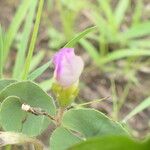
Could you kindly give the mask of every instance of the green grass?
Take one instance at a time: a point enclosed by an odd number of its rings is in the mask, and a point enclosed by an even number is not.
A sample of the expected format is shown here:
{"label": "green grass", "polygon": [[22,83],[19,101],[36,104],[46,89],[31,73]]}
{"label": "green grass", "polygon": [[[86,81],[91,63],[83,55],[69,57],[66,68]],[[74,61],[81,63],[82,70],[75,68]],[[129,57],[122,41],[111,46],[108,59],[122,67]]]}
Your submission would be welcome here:
{"label": "green grass", "polygon": [[26,59],[24,68],[22,78],[24,80],[26,80],[29,72],[31,62],[33,54],[33,53],[35,46],[36,41],[38,33],[39,26],[41,18],[42,11],[44,3],[44,0],[40,0],[39,2],[39,6],[38,7],[36,19],[33,31],[32,37],[30,43],[28,54]]}

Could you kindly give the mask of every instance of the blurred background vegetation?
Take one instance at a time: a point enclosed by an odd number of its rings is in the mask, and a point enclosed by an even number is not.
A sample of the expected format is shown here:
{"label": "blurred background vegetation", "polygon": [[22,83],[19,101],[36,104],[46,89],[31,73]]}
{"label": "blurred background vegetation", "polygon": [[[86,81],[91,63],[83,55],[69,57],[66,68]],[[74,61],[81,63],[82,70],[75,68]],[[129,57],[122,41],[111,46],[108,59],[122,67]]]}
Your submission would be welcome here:
{"label": "blurred background vegetation", "polygon": [[[83,38],[74,46],[77,54],[81,55],[83,57],[85,64],[85,68],[81,78],[80,93],[76,102],[80,103],[94,101],[101,98],[110,97],[99,103],[89,103],[89,107],[93,107],[101,111],[110,116],[115,120],[122,120],[127,121],[129,126],[132,130],[133,134],[138,137],[142,137],[149,134],[150,128],[150,109],[148,108],[150,105],[150,0],[67,0],[45,0],[44,10],[42,15],[42,19],[34,56],[31,63],[30,72],[50,60],[53,54],[62,47],[69,41],[81,32],[90,27],[94,27],[92,31]],[[12,77],[21,81],[22,69],[25,62],[26,52],[27,52],[35,18],[37,2],[36,0],[31,2],[26,0],[1,0],[0,9],[0,48],[4,50],[4,58],[0,59],[1,66],[0,70],[5,70],[4,78],[8,78]],[[52,80],[52,75],[53,68],[51,67],[45,71],[41,77],[36,79],[36,80],[45,91],[50,91]],[[135,117],[132,116],[138,113]]]}

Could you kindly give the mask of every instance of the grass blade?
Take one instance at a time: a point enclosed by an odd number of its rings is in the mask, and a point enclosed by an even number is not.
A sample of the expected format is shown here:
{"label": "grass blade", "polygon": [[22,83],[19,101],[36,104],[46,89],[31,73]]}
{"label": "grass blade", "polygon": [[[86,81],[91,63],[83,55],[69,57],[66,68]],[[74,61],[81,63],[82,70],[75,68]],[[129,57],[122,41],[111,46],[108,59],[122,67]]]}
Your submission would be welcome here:
{"label": "grass blade", "polygon": [[111,6],[108,0],[98,0],[99,4],[100,4],[100,8],[102,9],[105,14],[105,15],[107,18],[109,23],[114,27],[115,27],[115,23],[114,19],[115,21],[114,15],[113,15]]}
{"label": "grass blade", "polygon": [[40,63],[43,59],[45,55],[45,52],[46,51],[42,50],[40,51],[35,55],[33,57],[31,61],[31,64],[29,72],[30,70],[30,72],[34,70]]}
{"label": "grass blade", "polygon": [[138,40],[133,40],[129,41],[128,45],[131,47],[145,48],[150,48],[150,39],[145,39],[141,40],[140,38],[140,40],[136,39]]}
{"label": "grass blade", "polygon": [[25,64],[25,67],[24,67],[22,79],[25,80],[26,80],[29,72],[31,62],[33,54],[33,53],[35,46],[36,41],[38,33],[38,31],[40,23],[42,13],[44,2],[44,0],[40,0],[39,3],[37,12],[36,19],[34,27],[32,36],[30,44],[28,53]]}
{"label": "grass blade", "polygon": [[34,80],[38,77],[49,67],[52,62],[50,61],[48,62],[37,69],[29,75],[27,79],[30,80]]}
{"label": "grass blade", "polygon": [[95,30],[96,28],[96,26],[88,28],[87,29],[80,33],[66,44],[64,47],[75,47],[73,46],[77,43],[89,33]]}
{"label": "grass blade", "polygon": [[96,49],[91,43],[84,39],[83,38],[80,42],[80,43],[84,49],[88,52],[91,58],[97,63],[98,63],[100,58],[98,52],[97,53]]}
{"label": "grass blade", "polygon": [[125,14],[129,5],[129,0],[120,0],[118,3],[118,4],[115,11],[115,18],[117,26],[119,27],[121,23],[125,16]]}
{"label": "grass blade", "polygon": [[130,28],[125,32],[124,32],[122,36],[126,39],[137,38],[144,36],[150,35],[150,21],[146,21],[148,22],[144,22],[140,24],[135,25]]}
{"label": "grass blade", "polygon": [[149,107],[150,107],[150,97],[147,98],[142,102],[135,108],[124,118],[123,122],[125,122],[129,120],[131,118],[145,109]]}
{"label": "grass blade", "polygon": [[135,10],[133,14],[133,18],[132,25],[135,25],[140,23],[140,20],[142,17],[143,4],[143,0],[138,0],[136,6]]}
{"label": "grass blade", "polygon": [[47,80],[45,81],[44,81],[39,84],[42,89],[47,92],[49,90],[50,90],[54,81],[54,79],[52,78]]}
{"label": "grass blade", "polygon": [[95,24],[97,25],[95,26],[97,26],[99,31],[101,35],[109,41],[113,41],[114,40],[114,36],[112,28],[112,26],[108,23],[106,19],[104,19],[102,15],[97,12],[93,11],[92,14],[92,16],[90,16],[90,20]]}
{"label": "grass blade", "polygon": [[14,40],[18,30],[28,10],[32,2],[32,0],[24,0],[19,7],[10,26],[6,35],[6,39],[5,43],[6,42],[4,46],[5,46],[4,58],[4,62],[6,59],[8,54],[13,41]]}
{"label": "grass blade", "polygon": [[24,64],[25,58],[25,53],[27,48],[28,42],[30,38],[30,34],[32,29],[34,16],[35,14],[37,3],[39,1],[32,1],[32,3],[30,4],[32,4],[29,9],[28,16],[26,19],[23,31],[21,36],[21,40],[18,46],[18,51],[16,60],[13,72],[13,78],[19,78],[20,80],[21,73],[20,75],[20,70],[22,70]]}
{"label": "grass blade", "polygon": [[121,50],[117,50],[113,52],[112,52],[105,57],[100,59],[102,60],[99,61],[99,63],[104,64],[114,61],[120,59],[128,57],[137,56],[150,56],[150,51],[148,50],[133,49],[119,49]]}

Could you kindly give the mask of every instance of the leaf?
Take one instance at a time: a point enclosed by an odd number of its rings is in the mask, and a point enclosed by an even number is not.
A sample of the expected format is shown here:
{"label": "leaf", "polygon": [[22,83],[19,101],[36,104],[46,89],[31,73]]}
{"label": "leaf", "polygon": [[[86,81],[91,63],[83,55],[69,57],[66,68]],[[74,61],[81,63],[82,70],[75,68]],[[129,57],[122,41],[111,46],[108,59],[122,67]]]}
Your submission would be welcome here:
{"label": "leaf", "polygon": [[[0,101],[2,101],[8,97],[11,96],[15,96],[19,98],[22,103],[25,103],[33,107],[41,108],[42,109],[47,112],[51,115],[54,115],[56,111],[56,110],[52,97],[48,96],[38,85],[30,81],[23,81],[25,82],[20,82],[14,83],[9,86],[8,86],[0,92]],[[37,116],[30,114],[29,113],[23,124],[22,132],[30,136],[34,136],[38,135],[47,127],[50,122],[51,121],[47,118],[43,116]],[[12,125],[13,127],[13,124]]]}
{"label": "leaf", "polygon": [[117,26],[121,26],[120,25],[125,16],[125,12],[126,12],[129,5],[129,0],[120,0],[118,3],[118,4],[115,11],[115,17]]}
{"label": "leaf", "polygon": [[96,50],[96,49],[91,43],[84,39],[83,38],[80,42],[80,43],[83,47],[89,54],[91,57],[92,59],[93,57],[93,60],[97,63],[98,63],[100,58],[99,54]]}
{"label": "leaf", "polygon": [[43,150],[43,145],[39,140],[32,138],[28,137],[25,135],[17,133],[9,132],[0,132],[0,142],[1,140],[0,145],[0,147],[9,145],[20,144],[18,145],[23,144],[33,144],[35,149],[36,150]]}
{"label": "leaf", "polygon": [[3,79],[1,80],[0,81],[0,92],[2,90],[9,85],[15,82],[18,82],[16,80],[8,79]]}
{"label": "leaf", "polygon": [[79,42],[79,40],[86,36],[87,34],[95,30],[96,28],[96,26],[88,28],[87,29],[82,32],[81,32],[75,37],[67,43],[64,47],[74,47],[75,44]]}
{"label": "leaf", "polygon": [[37,54],[33,56],[31,63],[30,70],[30,72],[34,70],[35,68],[36,70],[36,67],[40,64],[43,59],[45,55],[45,51],[44,50],[40,50]]}
{"label": "leaf", "polygon": [[50,150],[65,150],[71,146],[75,144],[81,142],[79,141],[83,141],[81,139],[76,136],[68,130],[67,129],[62,127],[58,127],[52,134],[52,135],[50,139]]}
{"label": "leaf", "polygon": [[95,136],[109,135],[113,134],[118,135],[127,134],[126,130],[117,122],[111,120],[103,114],[102,113],[97,111],[93,109],[72,109],[65,113],[63,118],[62,125],[68,129],[79,132],[80,133],[86,138],[92,137]]}
{"label": "leaf", "polygon": [[122,136],[105,136],[107,137],[93,138],[86,141],[71,147],[71,148],[67,149],[70,150],[121,150],[119,149],[124,150],[148,150],[149,148],[148,143],[150,142],[144,143],[137,141],[133,141],[135,140],[128,138],[130,137]]}
{"label": "leaf", "polygon": [[103,11],[105,15],[108,20],[108,21],[114,28],[115,23],[114,20],[115,20],[112,10],[111,6],[109,1],[107,0],[103,1],[105,0],[98,0],[98,1],[100,5],[100,7]]}
{"label": "leaf", "polygon": [[150,35],[150,30],[149,25],[150,27],[150,21],[146,21],[148,22],[142,22],[144,23],[137,24],[128,29],[127,31],[122,34],[122,37],[126,39],[130,39],[129,40],[133,38],[137,38],[145,36]]}
{"label": "leaf", "polygon": [[46,80],[40,83],[39,84],[41,88],[45,91],[46,91],[50,90],[53,84],[54,80],[53,78]]}
{"label": "leaf", "polygon": [[24,64],[25,56],[28,44],[28,42],[30,38],[30,34],[32,29],[34,17],[37,4],[38,1],[32,1],[32,5],[31,3],[29,10],[28,15],[26,18],[23,30],[21,34],[21,38],[17,46],[18,50],[17,48],[18,52],[17,50],[17,57],[15,63],[15,65],[13,71],[13,78],[20,78],[21,76],[20,70],[22,70]]}
{"label": "leaf", "polygon": [[23,1],[19,7],[13,19],[13,21],[12,21],[10,26],[6,35],[6,40],[5,42],[7,43],[4,43],[5,45],[4,62],[5,60],[6,59],[10,49],[10,47],[14,39],[21,24],[23,20],[24,19],[27,12],[32,3],[32,0],[28,1],[24,0]]}
{"label": "leaf", "polygon": [[38,77],[47,69],[48,69],[48,68],[52,62],[53,61],[50,61],[40,67],[38,68],[30,74],[29,73],[28,80],[34,80]]}
{"label": "leaf", "polygon": [[103,58],[102,57],[100,61],[99,62],[99,63],[104,64],[114,61],[120,59],[128,57],[139,56],[150,56],[150,51],[148,50],[146,50],[142,49],[144,50],[138,49],[120,49],[118,50],[117,50],[108,54],[108,55]]}
{"label": "leaf", "polygon": [[132,25],[135,25],[140,23],[142,18],[143,13],[142,15],[143,9],[144,4],[142,3],[144,3],[143,0],[138,0],[136,3],[135,10],[134,10],[132,18],[133,18],[132,21]]}
{"label": "leaf", "polygon": [[36,15],[35,22],[33,29],[33,33],[32,34],[29,46],[29,48],[25,62],[24,69],[23,67],[22,79],[25,80],[26,80],[28,76],[31,63],[32,57],[33,57],[33,53],[35,48],[35,45],[38,34],[39,27],[41,19],[43,7],[44,5],[44,0],[39,0],[37,11]]}
{"label": "leaf", "polygon": [[110,41],[112,41],[114,37],[114,35],[112,35],[112,29],[110,25],[104,17],[100,14],[98,13],[100,12],[96,12],[94,10],[91,14],[93,15],[90,17],[90,20],[95,24],[97,24],[95,25],[99,28],[98,29],[102,36],[106,38]]}
{"label": "leaf", "polygon": [[19,98],[17,97],[15,97],[11,96],[7,98],[2,102],[0,112],[0,120],[1,124],[6,132],[7,131],[21,132],[22,126],[22,122],[25,118],[26,114],[23,110],[22,112],[21,108],[22,104]]}
{"label": "leaf", "polygon": [[145,109],[149,107],[150,107],[150,97],[147,98],[143,101],[137,106],[125,117],[123,121],[125,122],[129,120],[131,118]]}
{"label": "leaf", "polygon": [[135,47],[140,48],[145,48],[149,49],[150,47],[150,39],[138,39],[140,40],[137,39],[135,40],[130,40],[128,43],[129,46],[133,48],[137,48]]}
{"label": "leaf", "polygon": [[93,109],[71,109],[64,114],[62,121],[62,127],[56,129],[52,135],[52,136],[50,140],[51,149],[55,150],[59,149],[60,150],[66,150],[67,148],[75,143],[78,143],[83,140],[93,137],[97,136],[110,135],[115,135],[113,134],[120,135],[127,135],[127,133],[125,129],[117,122],[115,122],[111,120],[103,114]]}

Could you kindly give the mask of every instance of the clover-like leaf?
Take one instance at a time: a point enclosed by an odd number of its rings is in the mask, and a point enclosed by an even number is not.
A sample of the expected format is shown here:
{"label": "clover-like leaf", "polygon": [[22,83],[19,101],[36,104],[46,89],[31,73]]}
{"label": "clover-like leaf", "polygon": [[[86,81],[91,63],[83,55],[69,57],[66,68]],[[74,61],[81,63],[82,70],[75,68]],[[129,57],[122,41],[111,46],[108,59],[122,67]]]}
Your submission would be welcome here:
{"label": "clover-like leaf", "polygon": [[11,97],[6,98],[2,103],[0,111],[0,121],[4,129],[8,131],[14,131],[18,132],[21,131],[22,127],[22,122],[26,115],[26,113],[25,112],[21,110],[21,103],[19,98],[17,97],[9,96]]}
{"label": "clover-like leaf", "polygon": [[126,150],[149,150],[149,147],[150,141],[145,142],[137,141],[134,140],[126,136],[103,136],[105,137],[101,137],[93,138],[75,145],[68,149],[66,150],[121,150],[119,149]]}
{"label": "clover-like leaf", "polygon": [[61,150],[65,150],[71,146],[75,144],[80,142],[81,141],[82,141],[79,137],[75,136],[72,132],[63,127],[58,127],[53,133],[50,139],[50,144],[51,142],[50,147],[50,149],[53,150],[59,150],[57,149]]}
{"label": "clover-like leaf", "polygon": [[76,131],[80,133],[86,138],[95,136],[110,135],[118,135],[127,134],[127,132],[119,123],[112,120],[107,117],[107,116],[100,112],[96,110],[92,109],[72,109],[65,113],[64,117],[63,118],[63,126],[69,129]]}
{"label": "clover-like leaf", "polygon": [[[43,116],[36,116],[32,114],[28,113],[27,114],[26,118],[19,113],[22,104],[25,103],[33,107],[37,107],[42,109],[47,112],[51,115],[54,115],[56,111],[56,109],[52,98],[48,95],[36,84],[32,82],[28,81],[23,81],[25,82],[20,82],[14,83],[9,86],[8,86],[1,91],[0,94],[0,100],[2,103],[1,107],[2,106],[3,106],[1,109],[0,115],[4,115],[4,112],[5,112],[5,115],[9,115],[7,113],[7,111],[2,111],[2,110],[5,110],[4,106],[10,107],[6,109],[7,110],[12,107],[10,104],[16,105],[15,104],[15,102],[11,102],[14,99],[9,99],[10,102],[8,102],[8,97],[13,96],[17,97],[21,100],[20,101],[16,101],[17,105],[16,107],[12,108],[13,109],[12,112],[13,114],[13,111],[17,111],[16,114],[17,115],[21,118],[22,118],[22,123],[21,121],[19,126],[18,124],[18,128],[15,127],[17,127],[15,122],[11,122],[11,127],[7,124],[6,123],[2,123],[2,127],[6,130],[13,131],[12,129],[15,129],[15,131],[19,131],[30,136],[34,136],[38,135],[47,127],[50,122],[49,119]],[[15,119],[16,116],[12,114],[11,116],[10,116],[12,120]],[[22,126],[22,127],[21,131],[20,130],[20,126]],[[7,119],[11,119],[8,117],[7,117]],[[10,112],[11,110],[8,112],[11,114]],[[6,104],[7,101],[7,106]],[[2,119],[1,122],[3,121]]]}
{"label": "clover-like leaf", "polygon": [[16,80],[8,79],[3,79],[1,80],[0,81],[0,92],[2,90],[7,86],[15,82],[18,82]]}
{"label": "clover-like leaf", "polygon": [[81,141],[86,140],[93,137],[98,137],[106,135],[128,135],[127,131],[123,128],[121,124],[110,119],[105,115],[102,113],[96,110],[92,109],[72,109],[64,113],[62,123],[62,127],[55,130],[53,134],[52,135],[50,142],[51,149],[55,150],[59,149],[60,150],[66,150],[70,146]]}

